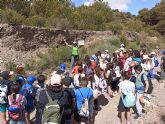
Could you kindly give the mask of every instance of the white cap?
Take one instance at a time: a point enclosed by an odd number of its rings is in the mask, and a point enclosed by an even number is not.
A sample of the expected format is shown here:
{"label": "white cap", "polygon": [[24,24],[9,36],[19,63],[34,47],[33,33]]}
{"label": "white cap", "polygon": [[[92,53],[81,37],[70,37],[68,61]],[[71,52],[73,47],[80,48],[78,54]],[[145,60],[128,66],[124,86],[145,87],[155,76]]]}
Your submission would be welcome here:
{"label": "white cap", "polygon": [[122,44],[119,46],[123,47],[126,45]]}
{"label": "white cap", "polygon": [[53,86],[60,85],[62,84],[62,77],[60,75],[56,74],[54,74],[51,78],[51,82],[49,83]]}
{"label": "white cap", "polygon": [[149,56],[147,55],[143,55],[143,60],[148,59],[149,59]]}
{"label": "white cap", "polygon": [[115,53],[119,53],[121,51],[117,50],[116,49]]}
{"label": "white cap", "polygon": [[156,55],[156,52],[152,51],[154,52],[151,52],[152,55]]}

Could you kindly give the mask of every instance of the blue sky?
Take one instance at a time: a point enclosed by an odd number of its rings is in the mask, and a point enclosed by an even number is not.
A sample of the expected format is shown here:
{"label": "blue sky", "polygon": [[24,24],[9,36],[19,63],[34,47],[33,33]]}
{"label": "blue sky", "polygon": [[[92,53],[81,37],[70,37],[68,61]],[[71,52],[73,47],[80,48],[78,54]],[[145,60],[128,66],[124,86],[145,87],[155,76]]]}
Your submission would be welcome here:
{"label": "blue sky", "polygon": [[[114,9],[119,9],[121,11],[127,12],[131,12],[133,14],[137,15],[139,10],[140,10],[144,8],[148,8],[150,9],[155,6],[155,4],[160,2],[160,0],[105,0],[103,1],[108,1],[110,7]],[[74,2],[76,6],[82,5],[82,4],[86,3],[87,5],[92,4],[94,0],[72,0],[73,4]]]}

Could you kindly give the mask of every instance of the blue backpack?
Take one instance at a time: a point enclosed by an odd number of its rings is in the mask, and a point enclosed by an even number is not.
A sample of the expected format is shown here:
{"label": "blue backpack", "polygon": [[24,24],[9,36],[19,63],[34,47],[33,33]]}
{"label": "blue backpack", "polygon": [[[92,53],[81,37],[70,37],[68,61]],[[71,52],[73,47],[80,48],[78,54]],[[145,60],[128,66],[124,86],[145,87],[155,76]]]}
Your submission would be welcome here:
{"label": "blue backpack", "polygon": [[154,61],[155,67],[158,67],[159,65],[158,58],[156,57],[154,57]]}
{"label": "blue backpack", "polygon": [[134,106],[136,102],[136,98],[134,94],[135,93],[130,92],[132,91],[127,91],[127,94],[124,95],[126,95],[123,99],[123,94],[122,96],[122,100],[125,107],[129,108]]}

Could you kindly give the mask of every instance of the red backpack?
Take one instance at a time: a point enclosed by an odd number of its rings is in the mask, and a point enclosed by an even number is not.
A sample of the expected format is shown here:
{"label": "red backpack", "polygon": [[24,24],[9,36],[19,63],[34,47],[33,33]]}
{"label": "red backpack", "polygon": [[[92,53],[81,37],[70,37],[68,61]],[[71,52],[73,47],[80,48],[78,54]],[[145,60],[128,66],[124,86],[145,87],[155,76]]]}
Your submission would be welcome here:
{"label": "red backpack", "polygon": [[17,121],[21,119],[23,115],[23,105],[22,107],[21,103],[23,96],[21,95],[20,94],[17,100],[14,100],[13,96],[11,94],[9,97],[9,102],[11,103],[8,110],[9,115],[9,119],[10,118],[15,121]]}

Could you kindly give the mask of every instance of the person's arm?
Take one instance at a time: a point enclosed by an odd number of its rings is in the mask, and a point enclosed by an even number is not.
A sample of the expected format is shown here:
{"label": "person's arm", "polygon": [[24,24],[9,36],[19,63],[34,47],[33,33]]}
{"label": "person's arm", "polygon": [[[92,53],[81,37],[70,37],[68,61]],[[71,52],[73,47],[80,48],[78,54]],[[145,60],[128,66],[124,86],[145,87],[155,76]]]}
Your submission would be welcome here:
{"label": "person's arm", "polygon": [[144,92],[147,93],[149,86],[149,84],[148,79],[146,75],[143,75],[145,85],[145,89]]}
{"label": "person's arm", "polygon": [[71,45],[70,45],[65,41],[66,46],[71,47],[73,46]]}

